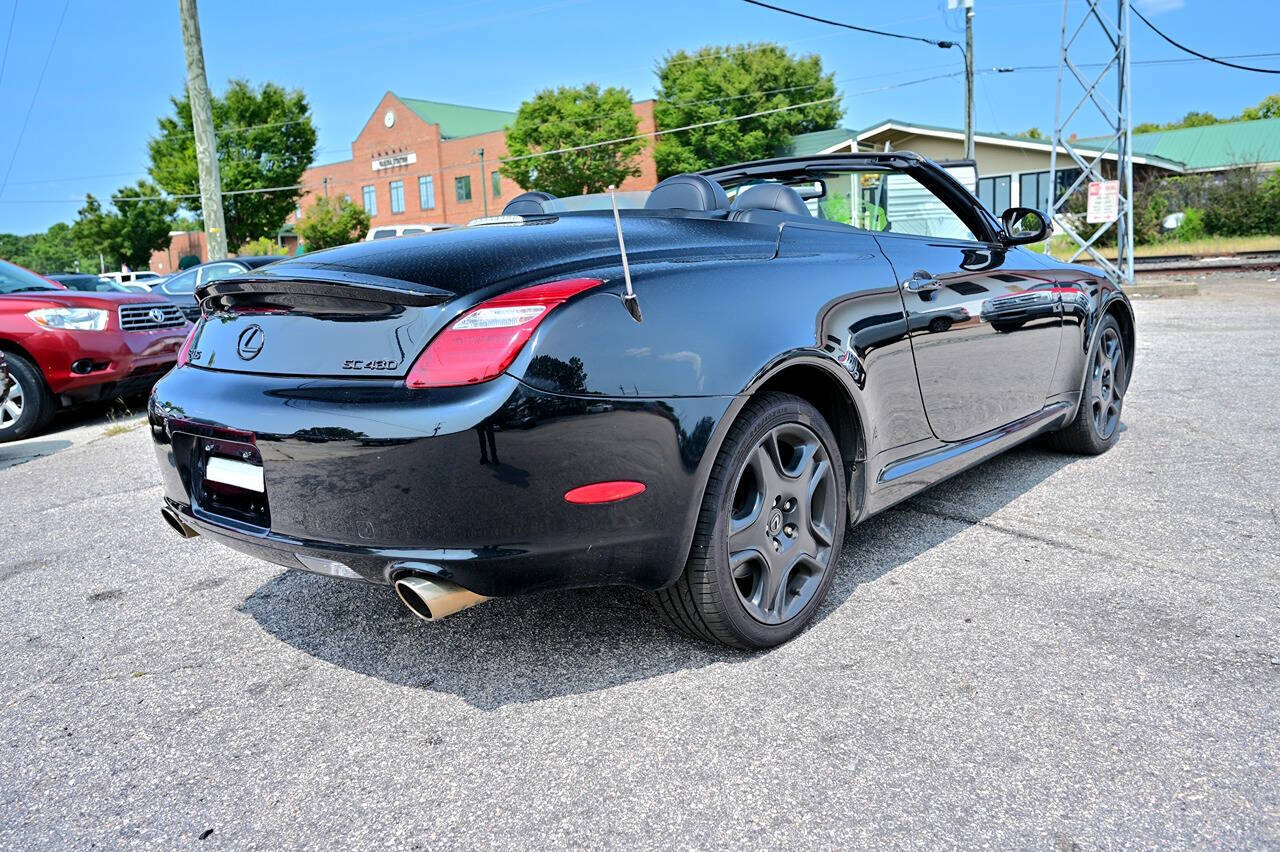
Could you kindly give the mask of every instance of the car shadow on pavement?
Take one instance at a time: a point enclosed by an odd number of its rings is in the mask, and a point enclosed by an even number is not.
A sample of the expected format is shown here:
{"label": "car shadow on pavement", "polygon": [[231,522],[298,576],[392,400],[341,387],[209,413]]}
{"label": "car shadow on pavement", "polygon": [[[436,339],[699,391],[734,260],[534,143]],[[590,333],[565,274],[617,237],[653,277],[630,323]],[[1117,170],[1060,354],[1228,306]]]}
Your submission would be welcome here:
{"label": "car shadow on pavement", "polygon": [[72,445],[71,441],[60,439],[53,440],[35,440],[12,445],[6,445],[0,444],[0,470],[4,470],[45,456],[52,455]]}
{"label": "car shadow on pavement", "polygon": [[[755,655],[694,640],[665,628],[642,591],[622,588],[584,589],[493,600],[431,625],[412,617],[389,587],[350,582],[291,569],[262,585],[239,607],[272,636],[318,659],[391,683],[456,695],[481,710],[598,690],[688,669],[752,659]],[[1034,446],[1014,450],[925,493],[955,501],[964,517],[936,515],[909,502],[865,522],[847,537],[841,564],[817,623],[854,594],[861,584],[872,582],[944,541],[1023,494],[1072,461],[1072,457],[1050,453]]]}

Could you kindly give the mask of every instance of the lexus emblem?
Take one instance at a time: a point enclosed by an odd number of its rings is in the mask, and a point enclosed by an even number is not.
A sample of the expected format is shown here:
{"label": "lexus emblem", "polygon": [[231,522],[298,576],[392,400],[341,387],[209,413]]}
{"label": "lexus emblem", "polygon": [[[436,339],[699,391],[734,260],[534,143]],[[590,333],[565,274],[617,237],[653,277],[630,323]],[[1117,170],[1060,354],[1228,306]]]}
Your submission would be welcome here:
{"label": "lexus emblem", "polygon": [[165,312],[160,308],[154,308],[149,311],[149,316],[152,321],[156,323],[161,323],[165,321]]}
{"label": "lexus emblem", "polygon": [[252,360],[260,354],[264,343],[264,333],[261,327],[255,323],[245,328],[239,335],[237,345],[237,353],[241,359],[247,361]]}

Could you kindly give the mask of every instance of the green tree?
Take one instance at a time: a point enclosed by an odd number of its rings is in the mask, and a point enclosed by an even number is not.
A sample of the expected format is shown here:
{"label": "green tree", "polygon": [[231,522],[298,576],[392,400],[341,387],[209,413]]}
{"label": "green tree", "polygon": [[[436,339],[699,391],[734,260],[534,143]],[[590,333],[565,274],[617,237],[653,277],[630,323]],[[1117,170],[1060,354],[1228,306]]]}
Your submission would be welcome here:
{"label": "green tree", "polygon": [[[541,91],[520,106],[516,120],[505,132],[509,159],[499,170],[523,188],[542,190],[558,196],[571,196],[602,191],[640,173],[636,160],[644,145],[642,140],[633,140],[605,145],[599,143],[636,136],[638,121],[628,89],[611,87],[603,90],[593,83],[582,87],[566,87]],[[543,152],[581,147],[593,146],[548,156],[529,156]]]}
{"label": "green tree", "polygon": [[157,186],[141,179],[134,186],[118,188],[114,198],[114,210],[105,209],[93,195],[87,195],[85,206],[79,211],[78,218],[69,235],[80,254],[95,257],[101,253],[109,267],[113,268],[122,263],[134,270],[145,269],[149,264],[152,252],[167,247],[177,205],[173,200],[156,197],[162,194]]}
{"label": "green tree", "polygon": [[336,203],[325,197],[321,197],[306,212],[295,228],[307,250],[313,251],[360,241],[367,234],[370,224],[370,216],[364,209],[345,198],[338,198]]}
{"label": "green tree", "polygon": [[[232,79],[223,97],[214,97],[212,103],[228,245],[240,245],[263,234],[275,234],[293,210],[302,190],[276,187],[295,187],[315,157],[316,135],[305,96],[300,90],[289,91],[269,81],[256,89],[245,80]],[[160,136],[149,141],[152,177],[167,191],[176,195],[198,195],[199,181],[189,97],[185,96],[171,99],[175,115],[159,118]],[[272,192],[226,193],[268,189]],[[198,213],[198,202],[193,199],[190,207]]]}
{"label": "green tree", "polygon": [[22,266],[30,268],[29,258],[33,247],[39,236],[35,234],[19,235],[18,234],[0,234],[0,258]]}
{"label": "green tree", "polygon": [[244,257],[256,256],[287,255],[287,249],[279,245],[274,239],[264,236],[242,245],[235,250],[237,255]]}
{"label": "green tree", "polygon": [[1190,111],[1180,120],[1164,124],[1154,123],[1144,123],[1134,127],[1133,133],[1142,133],[1202,126],[1207,126],[1235,120],[1231,118],[1221,119],[1208,112]]}
{"label": "green tree", "polygon": [[1280,117],[1280,94],[1273,94],[1265,97],[1257,106],[1246,108],[1239,117],[1243,120],[1256,120]]}
{"label": "green tree", "polygon": [[[689,55],[684,50],[668,54],[657,70],[659,89],[655,117],[659,131],[716,121],[708,126],[661,135],[654,151],[659,177],[742,161],[772,157],[788,145],[793,135],[836,127],[844,112],[837,99],[833,74],[824,74],[819,56],[794,57],[780,45],[765,43],[730,47],[706,46]],[[736,121],[725,119],[817,101],[821,103]]]}
{"label": "green tree", "polygon": [[1021,135],[1025,138],[1036,140],[1042,140],[1047,138],[1045,134],[1037,127],[1033,126],[1025,131]]}

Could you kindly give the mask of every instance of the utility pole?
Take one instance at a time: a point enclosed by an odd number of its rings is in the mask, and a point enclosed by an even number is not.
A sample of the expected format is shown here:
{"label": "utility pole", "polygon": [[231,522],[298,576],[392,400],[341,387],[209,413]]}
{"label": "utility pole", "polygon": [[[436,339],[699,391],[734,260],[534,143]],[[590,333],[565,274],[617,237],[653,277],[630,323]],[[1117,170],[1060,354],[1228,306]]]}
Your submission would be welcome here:
{"label": "utility pole", "polygon": [[209,260],[219,260],[227,257],[227,248],[216,144],[211,108],[211,99],[205,68],[196,0],[178,0],[187,70],[188,93],[191,107],[199,175],[202,215],[204,223]]}
{"label": "utility pole", "polygon": [[483,209],[483,215],[488,217],[487,198],[487,189],[485,169],[485,148],[478,148],[474,153],[478,154],[480,166],[480,183],[482,195]]}
{"label": "utility pole", "polygon": [[975,159],[974,134],[974,45],[973,35],[974,0],[962,0],[965,8],[965,22],[966,40],[965,53],[966,75],[965,140],[965,159]]}
{"label": "utility pole", "polygon": [[[963,7],[965,14],[965,32],[966,38],[964,51],[966,84],[964,159],[975,159],[974,138],[974,53],[973,34],[974,0],[948,0],[947,5],[948,11]],[[946,46],[955,46],[947,41]]]}

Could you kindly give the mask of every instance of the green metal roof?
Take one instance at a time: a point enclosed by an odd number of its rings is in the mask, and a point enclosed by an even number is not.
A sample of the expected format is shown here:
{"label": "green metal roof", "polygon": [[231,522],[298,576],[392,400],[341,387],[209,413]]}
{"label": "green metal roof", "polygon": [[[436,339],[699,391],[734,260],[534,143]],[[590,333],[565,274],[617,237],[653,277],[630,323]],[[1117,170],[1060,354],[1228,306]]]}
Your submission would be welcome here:
{"label": "green metal roof", "polygon": [[816,131],[793,136],[789,145],[778,153],[785,156],[804,156],[816,154],[833,146],[851,139],[856,139],[857,131],[846,128],[836,128],[828,130]]}
{"label": "green metal roof", "polygon": [[[1280,119],[1263,119],[1137,134],[1133,135],[1133,154],[1155,165],[1161,165],[1175,171],[1198,171],[1261,163],[1280,162]],[[950,133],[962,132],[958,128],[892,119],[887,119],[862,130],[859,134],[889,124]],[[1019,135],[976,131],[977,136],[1040,144],[1051,144],[1051,139],[1033,139]],[[1098,150],[1104,142],[1102,137],[1080,138],[1074,145],[1083,150]]]}
{"label": "green metal roof", "polygon": [[1273,118],[1142,133],[1133,135],[1133,151],[1135,155],[1156,157],[1181,163],[1190,171],[1280,162],[1280,118]]}
{"label": "green metal roof", "polygon": [[425,122],[439,125],[441,129],[441,137],[447,139],[480,134],[503,129],[515,121],[516,113],[512,112],[472,107],[433,101],[401,97],[397,96],[400,100]]}

